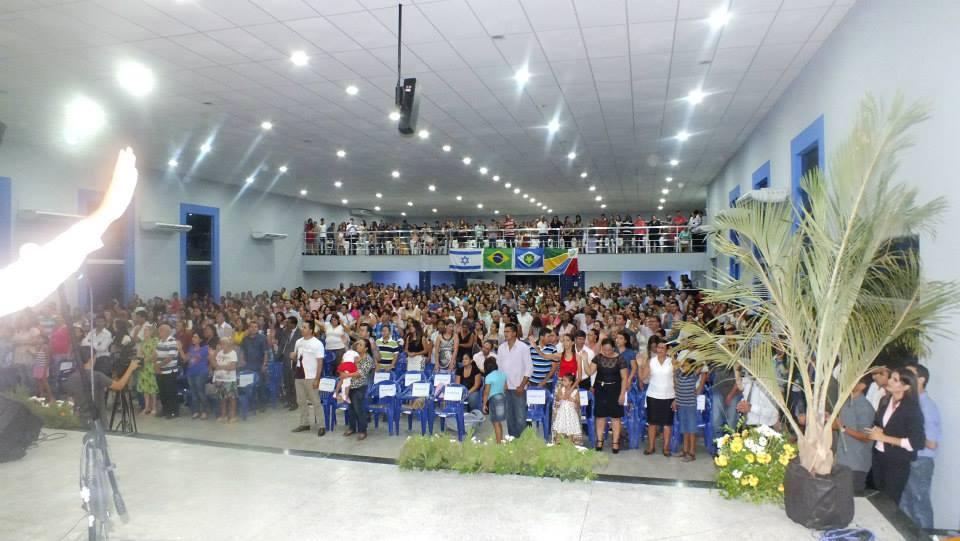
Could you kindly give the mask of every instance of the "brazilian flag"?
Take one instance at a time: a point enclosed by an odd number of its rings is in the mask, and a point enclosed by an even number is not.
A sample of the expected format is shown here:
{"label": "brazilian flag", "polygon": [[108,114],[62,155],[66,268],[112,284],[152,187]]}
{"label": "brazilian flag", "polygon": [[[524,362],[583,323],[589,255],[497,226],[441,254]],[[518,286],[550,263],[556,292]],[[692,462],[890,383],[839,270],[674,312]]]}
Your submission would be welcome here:
{"label": "brazilian flag", "polygon": [[483,266],[485,270],[513,270],[513,248],[485,248],[483,256]]}

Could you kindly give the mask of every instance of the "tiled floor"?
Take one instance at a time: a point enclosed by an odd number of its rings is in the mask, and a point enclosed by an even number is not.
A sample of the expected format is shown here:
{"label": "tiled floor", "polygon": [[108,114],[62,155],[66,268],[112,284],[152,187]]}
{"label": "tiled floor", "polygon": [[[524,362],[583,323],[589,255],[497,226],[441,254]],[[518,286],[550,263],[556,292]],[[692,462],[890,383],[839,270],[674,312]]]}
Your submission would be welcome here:
{"label": "tiled floor", "polygon": [[[334,432],[318,438],[315,432],[293,433],[289,431],[298,424],[299,412],[269,409],[264,413],[249,416],[247,420],[225,425],[211,420],[192,420],[188,416],[175,419],[137,418],[140,433],[222,442],[377,457],[396,459],[407,434],[419,434],[419,425],[414,422],[414,432],[407,432],[407,421],[405,416],[401,425],[401,437],[390,437],[383,422],[377,430],[371,425],[368,438],[361,442],[340,436],[344,428],[342,413],[338,418],[339,424]],[[684,463],[677,458],[667,458],[658,453],[645,457],[640,450],[622,450],[619,455],[612,455],[608,441],[605,452],[610,460],[601,472],[605,474],[700,481],[711,481],[715,472],[712,463],[702,448],[697,461]],[[492,432],[489,423],[482,423],[476,437],[488,438]],[[434,428],[439,431],[439,422]]]}
{"label": "tiled floor", "polygon": [[[723,500],[714,490],[603,482],[567,482],[523,477],[401,471],[396,466],[296,456],[113,436],[108,439],[130,515],[128,524],[117,524],[112,539],[128,540],[401,539],[697,540],[708,539],[753,540],[802,540],[815,538],[814,534],[788,520],[781,509]],[[78,501],[77,471],[81,433],[70,432],[62,439],[44,442],[19,461],[0,465],[0,540],[79,540],[85,538]],[[858,498],[855,522],[874,531],[880,540],[902,539],[869,503]]]}

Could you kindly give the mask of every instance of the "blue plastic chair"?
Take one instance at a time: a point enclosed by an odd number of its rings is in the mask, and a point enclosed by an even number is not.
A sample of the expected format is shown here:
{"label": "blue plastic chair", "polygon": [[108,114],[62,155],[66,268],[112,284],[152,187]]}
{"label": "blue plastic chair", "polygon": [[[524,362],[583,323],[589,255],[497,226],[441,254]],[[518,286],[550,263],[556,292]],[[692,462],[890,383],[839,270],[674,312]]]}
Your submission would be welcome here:
{"label": "blue plastic chair", "polygon": [[279,404],[279,396],[281,388],[282,376],[282,362],[268,362],[268,377],[266,385],[271,405],[273,408],[277,408]]}
{"label": "blue plastic chair", "polygon": [[627,403],[625,409],[625,414],[623,420],[628,432],[628,449],[635,449],[639,448],[641,441],[645,439],[645,429],[644,424],[641,420],[644,400],[642,399],[643,393],[635,386],[631,386],[627,395]]}
{"label": "blue plastic chair", "polygon": [[[399,435],[399,429],[400,405],[399,401],[400,387],[394,380],[386,380],[373,385],[369,385],[367,394],[368,402],[368,411],[372,416],[375,429],[378,428],[380,415],[385,415],[388,428],[388,434],[392,436]],[[391,392],[384,390],[392,390],[392,394]]]}
{"label": "blue plastic chair", "polygon": [[242,387],[238,387],[237,392],[237,403],[240,411],[241,419],[246,420],[249,413],[256,414],[256,408],[252,406],[254,402],[254,395],[260,380],[260,375],[258,371],[239,371],[238,378],[243,375],[252,374],[254,381],[250,384]]}
{"label": "blue plastic chair", "polygon": [[[336,413],[338,405],[336,394],[332,391],[319,391],[319,394],[325,430],[332,431],[336,425]],[[333,377],[323,377],[321,383],[325,380],[331,382],[335,388],[337,378]]]}
{"label": "blue plastic chair", "polygon": [[433,425],[436,418],[440,417],[440,428],[441,432],[445,431],[445,423],[447,418],[453,417],[457,425],[457,433],[459,441],[463,441],[466,434],[464,417],[465,411],[464,407],[467,394],[467,390],[464,386],[451,383],[445,386],[443,393],[446,394],[447,390],[460,389],[461,400],[443,400],[442,396],[436,399],[436,402],[431,411],[430,420],[430,429],[433,434]]}
{"label": "blue plastic chair", "polygon": [[393,370],[393,379],[398,382],[402,380],[403,375],[406,373],[407,361],[407,357],[405,352],[401,351],[398,355],[396,364]]}
{"label": "blue plastic chair", "polygon": [[[433,404],[432,397],[433,389],[432,385],[421,372],[407,372],[399,382],[402,388],[399,398],[400,415],[408,415],[408,432],[413,430],[413,421],[415,416],[419,421],[421,428],[421,435],[426,435],[431,416],[430,412]],[[425,396],[414,396],[413,391],[415,383],[427,383],[427,392]],[[423,405],[419,408],[413,408],[412,404],[420,399],[423,399]],[[430,430],[432,435],[432,426],[429,426]]]}
{"label": "blue plastic chair", "polygon": [[332,376],[336,376],[335,369],[336,368],[334,365],[336,357],[334,353],[330,351],[325,351],[323,365],[323,376],[326,377]]}
{"label": "blue plastic chair", "polygon": [[586,434],[591,447],[595,446],[596,437],[595,430],[595,420],[593,414],[593,408],[588,406],[593,404],[594,400],[594,396],[591,390],[580,389],[581,422],[586,424]]}
{"label": "blue plastic chair", "polygon": [[[533,423],[537,428],[542,430],[545,441],[549,442],[551,439],[551,413],[553,401],[553,393],[547,389],[529,389],[526,391],[527,399],[527,413],[526,420]],[[545,404],[530,404],[530,393],[537,391],[544,391],[545,397]]]}

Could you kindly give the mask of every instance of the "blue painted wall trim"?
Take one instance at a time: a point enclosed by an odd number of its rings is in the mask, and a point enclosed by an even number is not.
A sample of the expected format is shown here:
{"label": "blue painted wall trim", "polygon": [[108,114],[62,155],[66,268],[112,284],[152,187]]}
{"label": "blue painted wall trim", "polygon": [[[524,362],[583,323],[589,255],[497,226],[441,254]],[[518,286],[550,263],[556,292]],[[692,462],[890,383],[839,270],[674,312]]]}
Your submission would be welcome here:
{"label": "blue painted wall trim", "polygon": [[[733,258],[729,258],[729,274],[735,279],[739,279],[740,275],[740,264]],[[729,206],[734,207],[738,198],[741,196],[741,189],[739,185],[731,190],[728,195]],[[739,239],[736,234],[731,231],[730,236],[730,240],[735,244],[739,245]]]}
{"label": "blue painted wall trim", "polygon": [[0,264],[5,265],[12,260],[13,244],[12,232],[13,234],[12,180],[8,177],[0,177]]}
{"label": "blue painted wall trim", "polygon": [[[124,233],[123,262],[124,281],[123,302],[128,303],[132,300],[135,294],[135,223],[135,204],[131,204],[127,209],[121,219]],[[78,207],[81,214],[88,215],[101,203],[104,193],[96,190],[79,189],[78,194]],[[87,296],[80,294],[80,306],[84,308],[87,303]]]}
{"label": "blue painted wall trim", "polygon": [[752,175],[752,185],[753,189],[757,189],[769,187],[771,179],[771,170],[770,161],[768,160],[755,171]]}
{"label": "blue painted wall trim", "polygon": [[[219,302],[220,292],[220,281],[219,224],[219,208],[206,206],[181,203],[179,223],[186,224],[187,214],[198,214],[212,217],[211,230],[211,296],[215,302]],[[187,297],[186,234],[180,234],[180,294],[182,299]]]}
{"label": "blue painted wall trim", "polygon": [[802,190],[800,184],[802,176],[802,155],[815,146],[818,146],[818,165],[821,170],[825,170],[824,133],[824,116],[821,115],[795,137],[791,141],[791,194],[794,208],[798,208],[802,203]]}

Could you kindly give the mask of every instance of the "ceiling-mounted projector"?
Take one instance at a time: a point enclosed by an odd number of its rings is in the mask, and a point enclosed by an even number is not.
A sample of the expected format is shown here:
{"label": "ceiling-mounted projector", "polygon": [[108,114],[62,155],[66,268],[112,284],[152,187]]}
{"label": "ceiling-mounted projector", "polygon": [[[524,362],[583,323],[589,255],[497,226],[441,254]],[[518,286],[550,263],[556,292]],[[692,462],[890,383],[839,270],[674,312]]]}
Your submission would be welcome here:
{"label": "ceiling-mounted projector", "polygon": [[398,4],[398,36],[397,59],[397,83],[395,89],[395,105],[400,116],[398,124],[398,131],[405,136],[412,136],[416,131],[419,108],[419,95],[416,78],[402,78],[401,71],[402,36],[402,4]]}

